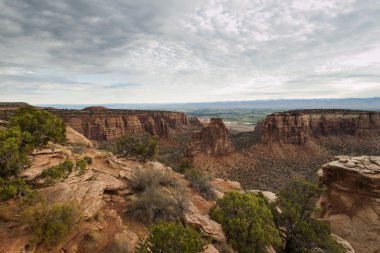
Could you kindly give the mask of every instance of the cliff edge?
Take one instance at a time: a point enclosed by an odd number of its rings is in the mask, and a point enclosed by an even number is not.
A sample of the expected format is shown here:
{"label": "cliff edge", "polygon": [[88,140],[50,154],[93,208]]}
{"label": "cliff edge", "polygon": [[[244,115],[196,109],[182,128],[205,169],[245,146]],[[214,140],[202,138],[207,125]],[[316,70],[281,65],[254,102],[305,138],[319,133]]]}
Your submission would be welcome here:
{"label": "cliff edge", "polygon": [[345,156],[337,156],[335,160],[324,165],[318,172],[318,182],[320,186],[324,186],[327,190],[320,196],[319,203],[321,210],[321,218],[331,224],[332,232],[338,235],[351,243],[356,252],[376,253],[380,251],[380,166],[380,156],[361,156],[357,157]]}
{"label": "cliff edge", "polygon": [[279,143],[305,145],[309,142],[322,136],[337,136],[341,135],[364,136],[380,136],[380,112],[345,110],[298,110],[285,112],[275,113],[268,115],[258,128],[262,135],[262,141],[265,143]]}

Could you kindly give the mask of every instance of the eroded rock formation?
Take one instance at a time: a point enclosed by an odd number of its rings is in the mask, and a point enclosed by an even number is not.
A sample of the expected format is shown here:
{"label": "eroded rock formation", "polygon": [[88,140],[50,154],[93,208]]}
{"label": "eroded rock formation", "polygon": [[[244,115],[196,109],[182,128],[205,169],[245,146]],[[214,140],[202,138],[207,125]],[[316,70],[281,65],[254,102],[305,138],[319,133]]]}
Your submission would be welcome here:
{"label": "eroded rock formation", "polygon": [[[193,117],[188,118],[183,112],[156,111],[128,110],[120,109],[110,109],[100,106],[88,107],[81,110],[71,110],[48,108],[43,108],[60,117],[65,121],[65,123],[90,140],[103,141],[111,141],[116,139],[127,133],[134,134],[148,133],[153,135],[157,135],[162,138],[167,138],[170,131],[181,131],[183,126],[203,127],[200,119]],[[14,106],[12,107],[0,107],[0,120],[6,120],[14,114],[19,107]]]}
{"label": "eroded rock formation", "polygon": [[359,111],[345,110],[301,110],[297,111],[293,111],[269,114],[258,128],[262,135],[263,142],[268,143],[277,143],[298,144],[303,145],[311,140],[320,136],[350,135],[355,136],[380,136],[380,112]]}
{"label": "eroded rock formation", "polygon": [[221,118],[211,118],[209,123],[200,131],[194,132],[188,145],[188,155],[193,156],[199,153],[204,154],[215,157],[228,155],[234,151],[234,148],[229,138],[228,134],[228,130],[223,122]]}
{"label": "eroded rock formation", "polygon": [[66,123],[68,125],[91,140],[104,141],[114,140],[127,133],[134,134],[139,134],[145,132],[163,137],[168,137],[170,129],[177,131],[181,129],[183,125],[188,125],[190,124],[185,114],[180,112],[145,111],[125,110],[109,109],[102,107],[92,107],[81,110],[65,110],[49,109],[49,111],[63,119]]}
{"label": "eroded rock formation", "polygon": [[322,211],[321,218],[331,224],[331,228],[334,233],[351,243],[356,252],[376,253],[380,251],[380,156],[362,156],[358,157],[338,156],[335,160],[322,166],[318,173],[318,180],[320,185],[326,187],[325,193],[320,197],[319,202]]}

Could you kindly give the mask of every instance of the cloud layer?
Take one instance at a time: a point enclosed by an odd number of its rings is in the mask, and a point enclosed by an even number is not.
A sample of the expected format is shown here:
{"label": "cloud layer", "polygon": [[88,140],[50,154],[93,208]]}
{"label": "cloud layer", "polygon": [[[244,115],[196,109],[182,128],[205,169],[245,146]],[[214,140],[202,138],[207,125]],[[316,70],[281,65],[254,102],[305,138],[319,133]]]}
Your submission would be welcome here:
{"label": "cloud layer", "polygon": [[6,0],[0,2],[0,101],[26,101],[32,103],[93,103],[184,102],[281,98],[362,97],[380,96],[380,2],[368,0],[296,0],[292,1],[274,0],[235,0],[231,1],[203,0],[182,1],[174,0],[147,1],[111,0],[72,0],[60,1],[38,0]]}

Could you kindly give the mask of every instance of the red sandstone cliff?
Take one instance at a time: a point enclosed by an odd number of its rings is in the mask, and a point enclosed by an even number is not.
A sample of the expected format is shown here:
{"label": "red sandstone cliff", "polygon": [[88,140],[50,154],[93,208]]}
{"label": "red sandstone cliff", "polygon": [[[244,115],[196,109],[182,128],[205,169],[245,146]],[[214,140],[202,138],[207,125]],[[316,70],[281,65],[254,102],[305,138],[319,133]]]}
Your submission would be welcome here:
{"label": "red sandstone cliff", "polygon": [[[183,126],[192,126],[201,128],[202,124],[200,120],[196,118],[192,118],[189,120],[185,114],[181,112],[157,111],[128,110],[116,109],[110,109],[100,106],[88,107],[82,110],[71,110],[48,108],[44,108],[57,116],[61,117],[67,125],[71,127],[89,139],[99,141],[110,141],[118,138],[127,133],[133,134],[146,132],[150,134],[157,135],[162,138],[167,138],[169,134],[170,130],[176,131],[180,131]],[[12,108],[4,107],[0,107],[0,120],[8,120],[20,106],[13,106]]]}
{"label": "red sandstone cliff", "polygon": [[228,130],[223,122],[221,118],[211,118],[209,123],[205,126],[204,126],[202,130],[198,132],[194,132],[188,145],[188,155],[193,156],[199,153],[205,154],[211,156],[215,156],[215,157],[228,155],[234,151],[234,148],[228,136]]}
{"label": "red sandstone cliff", "polygon": [[49,109],[49,111],[63,119],[66,123],[68,125],[91,140],[106,141],[114,140],[126,133],[142,133],[146,132],[152,134],[157,135],[164,138],[168,137],[170,129],[180,131],[183,126],[191,124],[184,113],[178,112],[150,111],[126,110],[109,109],[102,107],[91,107],[80,110],[67,110]]}
{"label": "red sandstone cliff", "polygon": [[357,253],[375,253],[380,252],[380,156],[363,156],[359,157],[337,156],[335,161],[325,164],[318,173],[318,180],[320,185],[325,187],[326,191],[321,196],[319,202],[322,211],[321,218],[331,224],[331,228],[333,232],[351,243]]}
{"label": "red sandstone cliff", "polygon": [[380,136],[380,112],[341,110],[301,110],[299,111],[292,111],[272,114],[267,116],[265,120],[261,122],[258,128],[262,135],[262,141],[266,143],[280,143],[297,144],[304,145],[312,139],[320,136],[341,135],[366,136]]}

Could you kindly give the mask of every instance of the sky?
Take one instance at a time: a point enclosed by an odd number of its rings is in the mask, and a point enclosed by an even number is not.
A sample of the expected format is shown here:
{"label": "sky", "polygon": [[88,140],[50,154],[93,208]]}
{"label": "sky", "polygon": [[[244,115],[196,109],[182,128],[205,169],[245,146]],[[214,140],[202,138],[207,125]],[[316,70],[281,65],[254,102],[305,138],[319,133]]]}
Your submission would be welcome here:
{"label": "sky", "polygon": [[380,96],[380,0],[235,0],[231,1],[209,0],[64,0],[60,1],[42,0],[0,0],[0,101],[24,101],[32,104],[153,103],[224,101],[267,99],[371,97]]}

